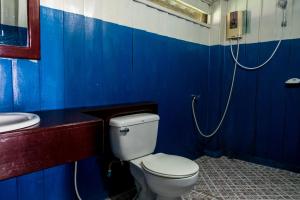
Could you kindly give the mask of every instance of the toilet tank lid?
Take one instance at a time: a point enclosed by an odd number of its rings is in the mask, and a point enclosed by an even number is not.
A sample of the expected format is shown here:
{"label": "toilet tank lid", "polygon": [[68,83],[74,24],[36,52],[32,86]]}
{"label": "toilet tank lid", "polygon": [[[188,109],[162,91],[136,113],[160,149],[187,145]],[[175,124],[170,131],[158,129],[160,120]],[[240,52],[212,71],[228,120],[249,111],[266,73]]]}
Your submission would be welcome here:
{"label": "toilet tank lid", "polygon": [[159,117],[157,114],[147,113],[138,113],[140,114],[135,114],[123,116],[112,118],[111,117],[109,125],[115,127],[119,127],[128,126],[145,123],[155,121],[159,121],[160,118]]}

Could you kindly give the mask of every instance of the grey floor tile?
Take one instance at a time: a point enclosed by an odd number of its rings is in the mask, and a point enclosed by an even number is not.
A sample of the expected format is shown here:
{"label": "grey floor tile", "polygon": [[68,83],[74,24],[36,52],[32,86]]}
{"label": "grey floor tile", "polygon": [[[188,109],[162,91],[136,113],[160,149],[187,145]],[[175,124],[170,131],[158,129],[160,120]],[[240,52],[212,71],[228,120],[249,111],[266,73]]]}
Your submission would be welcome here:
{"label": "grey floor tile", "polygon": [[196,160],[200,168],[199,179],[196,186],[194,188],[190,193],[183,196],[183,200],[206,199],[222,199],[226,200],[245,199],[289,199],[300,200],[300,174],[284,170],[282,170],[234,159],[229,159],[225,157],[215,158],[204,156]]}

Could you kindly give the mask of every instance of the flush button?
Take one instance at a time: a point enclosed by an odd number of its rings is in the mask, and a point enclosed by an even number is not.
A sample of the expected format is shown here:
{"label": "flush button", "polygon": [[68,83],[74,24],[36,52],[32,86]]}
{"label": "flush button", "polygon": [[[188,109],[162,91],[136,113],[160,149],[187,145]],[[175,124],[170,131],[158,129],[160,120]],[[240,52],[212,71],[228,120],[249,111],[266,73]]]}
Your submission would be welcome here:
{"label": "flush button", "polygon": [[129,128],[125,127],[127,128],[124,128],[120,129],[120,133],[123,135],[125,135],[129,132]]}

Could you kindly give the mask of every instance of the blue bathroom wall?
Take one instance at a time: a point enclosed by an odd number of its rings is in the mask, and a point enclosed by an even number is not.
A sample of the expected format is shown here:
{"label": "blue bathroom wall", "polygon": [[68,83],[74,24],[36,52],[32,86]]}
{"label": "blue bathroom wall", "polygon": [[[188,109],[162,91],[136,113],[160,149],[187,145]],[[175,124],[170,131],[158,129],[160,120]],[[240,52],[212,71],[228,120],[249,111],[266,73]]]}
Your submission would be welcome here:
{"label": "blue bathroom wall", "polygon": [[[272,166],[284,168],[300,172],[300,125],[299,121],[300,117],[300,95],[299,88],[287,88],[284,83],[287,79],[300,76],[300,55],[298,50],[300,46],[300,39],[292,39],[290,40],[284,40],[275,56],[266,66],[259,70],[255,71],[246,71],[238,68],[231,104],[223,125],[219,133],[213,138],[207,141],[206,147],[209,152],[219,152],[234,157]],[[209,69],[209,86],[210,90],[208,98],[211,106],[208,113],[209,127],[213,128],[220,119],[221,114],[224,110],[228,95],[233,72],[234,64],[230,54],[230,47],[217,45],[211,47],[211,59]],[[271,54],[277,43],[276,41],[241,45],[239,61],[248,66],[255,66],[265,61]]]}
{"label": "blue bathroom wall", "polygon": [[[300,96],[299,89],[289,89],[284,86],[284,81],[289,78],[300,76],[299,55],[300,39],[285,40],[275,57],[266,67],[255,72],[248,72],[238,69],[234,91],[228,114],[220,131],[214,138],[205,140],[197,135],[191,112],[191,94],[200,94],[197,109],[200,125],[206,131],[211,131],[219,120],[224,109],[230,85],[234,65],[227,46],[217,45],[211,47],[166,37],[140,30],[45,7],[41,7],[41,61],[0,59],[0,111],[32,111],[144,101],[155,101],[159,104],[160,124],[156,151],[181,155],[194,159],[202,155],[203,149],[212,152],[219,152],[236,157],[279,167],[283,167],[299,171],[300,153]],[[74,199],[73,178],[73,164],[66,164],[8,180],[0,181],[0,199],[63,199]],[[104,199],[107,195],[100,172],[101,159],[91,158],[79,162],[79,188],[83,199]],[[254,65],[262,62],[269,56],[276,43],[271,41],[265,43],[241,45],[240,61],[249,65]]]}
{"label": "blue bathroom wall", "polygon": [[[163,36],[70,13],[41,6],[41,61],[0,59],[0,111],[33,111],[88,106],[145,101],[156,101],[159,105],[159,113],[161,117],[158,141],[156,151],[177,154],[194,159],[202,155],[203,141],[196,135],[192,119],[190,103],[192,94],[201,93],[204,97],[207,90],[207,79],[209,56],[209,47]],[[56,200],[75,199],[73,185],[73,164],[66,164],[4,181],[0,181],[0,199],[18,200],[51,199]],[[83,199],[104,199],[107,195],[100,172],[101,160],[93,158],[79,162],[79,189]],[[203,112],[207,112],[207,101],[198,108]]]}

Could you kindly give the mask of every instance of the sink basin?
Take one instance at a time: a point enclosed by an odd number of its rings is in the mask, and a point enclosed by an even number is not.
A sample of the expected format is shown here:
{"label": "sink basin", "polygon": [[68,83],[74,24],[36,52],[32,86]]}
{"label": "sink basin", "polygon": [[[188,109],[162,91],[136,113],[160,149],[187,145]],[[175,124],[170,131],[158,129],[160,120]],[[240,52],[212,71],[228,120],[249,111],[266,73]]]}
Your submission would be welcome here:
{"label": "sink basin", "polygon": [[40,118],[38,115],[30,113],[24,113],[12,112],[10,113],[0,113],[0,133],[3,132],[5,132],[15,130],[26,128],[39,124],[40,120]]}

